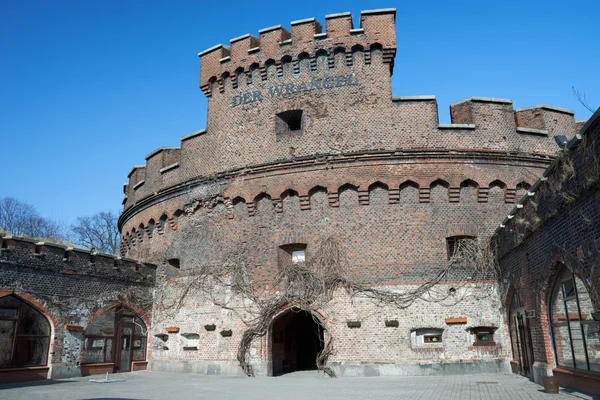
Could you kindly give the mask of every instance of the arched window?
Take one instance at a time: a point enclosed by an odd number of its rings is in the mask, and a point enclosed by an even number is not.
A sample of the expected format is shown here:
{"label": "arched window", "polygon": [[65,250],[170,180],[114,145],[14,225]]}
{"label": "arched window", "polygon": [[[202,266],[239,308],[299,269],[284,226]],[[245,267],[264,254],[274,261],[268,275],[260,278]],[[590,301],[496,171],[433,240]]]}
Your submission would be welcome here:
{"label": "arched window", "polygon": [[48,321],[40,312],[24,301],[13,295],[0,298],[0,368],[32,366],[47,366],[50,334],[50,325]]}
{"label": "arched window", "polygon": [[556,282],[552,295],[550,317],[554,349],[556,356],[556,362],[558,366],[600,372],[600,322],[594,321],[592,315],[594,311],[590,296],[581,280],[566,268],[563,268]]}

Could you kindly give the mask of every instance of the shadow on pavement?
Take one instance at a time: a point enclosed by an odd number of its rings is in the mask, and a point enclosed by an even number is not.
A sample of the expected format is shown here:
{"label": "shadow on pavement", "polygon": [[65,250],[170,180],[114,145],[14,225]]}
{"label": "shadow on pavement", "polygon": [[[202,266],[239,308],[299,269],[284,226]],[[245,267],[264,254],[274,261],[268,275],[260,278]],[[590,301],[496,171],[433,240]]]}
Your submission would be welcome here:
{"label": "shadow on pavement", "polygon": [[61,381],[47,379],[47,380],[28,381],[20,382],[4,383],[0,383],[0,390],[7,389],[11,389],[27,387],[33,387],[51,385],[65,383],[76,382],[72,380],[59,380]]}

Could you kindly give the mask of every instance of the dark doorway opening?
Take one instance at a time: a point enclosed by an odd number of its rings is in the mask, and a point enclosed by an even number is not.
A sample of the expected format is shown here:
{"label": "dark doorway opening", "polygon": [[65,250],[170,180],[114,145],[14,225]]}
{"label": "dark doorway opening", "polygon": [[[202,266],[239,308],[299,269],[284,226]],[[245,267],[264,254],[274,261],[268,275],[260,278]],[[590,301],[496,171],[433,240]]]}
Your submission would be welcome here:
{"label": "dark doorway opening", "polygon": [[274,321],[271,334],[272,347],[272,365],[273,377],[294,371],[311,370],[317,370],[316,361],[317,355],[323,350],[324,336],[323,329],[320,324],[315,321],[315,317],[310,312],[302,311],[298,309],[293,309],[280,316]]}

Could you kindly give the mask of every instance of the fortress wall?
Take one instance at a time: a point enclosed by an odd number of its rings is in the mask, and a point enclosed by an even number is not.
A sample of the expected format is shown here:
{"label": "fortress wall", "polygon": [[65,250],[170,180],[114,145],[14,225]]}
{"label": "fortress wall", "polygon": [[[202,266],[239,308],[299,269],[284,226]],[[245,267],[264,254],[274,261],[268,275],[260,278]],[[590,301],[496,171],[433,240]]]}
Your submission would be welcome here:
{"label": "fortress wall", "polygon": [[182,269],[198,260],[208,263],[221,263],[234,252],[249,251],[245,255],[259,266],[256,270],[257,277],[271,275],[278,267],[278,247],[290,243],[306,243],[309,254],[323,237],[334,234],[344,242],[354,279],[371,283],[392,281],[419,282],[428,279],[437,268],[445,265],[447,254],[445,237],[474,232],[488,236],[513,206],[514,199],[523,196],[540,169],[523,164],[519,167],[493,164],[454,164],[452,160],[425,163],[415,162],[400,166],[382,165],[355,165],[329,169],[323,168],[310,171],[279,173],[264,177],[247,176],[231,181],[225,186],[222,203],[203,207],[199,195],[186,194],[145,209],[122,226],[125,237],[140,224],[149,227],[148,220],[158,221],[162,213],[169,217],[167,228],[160,232],[157,224],[150,233],[145,228],[143,238],[123,246],[127,255],[160,263],[170,258],[180,258]]}

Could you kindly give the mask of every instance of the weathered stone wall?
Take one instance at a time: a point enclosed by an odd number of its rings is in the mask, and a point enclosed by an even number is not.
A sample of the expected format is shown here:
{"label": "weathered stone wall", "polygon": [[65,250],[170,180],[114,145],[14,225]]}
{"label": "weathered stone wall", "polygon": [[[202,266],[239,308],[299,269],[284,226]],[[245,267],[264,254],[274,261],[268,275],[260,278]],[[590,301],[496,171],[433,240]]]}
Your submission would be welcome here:
{"label": "weathered stone wall", "polygon": [[[325,308],[311,311],[319,318],[332,338],[334,351],[327,364],[340,376],[371,375],[425,375],[439,373],[455,373],[495,371],[507,372],[509,352],[505,326],[501,316],[501,306],[495,281],[477,281],[472,283],[454,282],[438,285],[408,308],[402,310],[379,304],[360,296],[350,296],[341,289],[336,291],[334,297]],[[236,358],[242,335],[257,313],[251,302],[244,301],[231,290],[212,288],[213,297],[208,297],[198,290],[186,293],[180,306],[161,312],[159,307],[153,315],[153,333],[155,337],[151,347],[151,368],[155,370],[224,375],[243,375]],[[270,375],[272,371],[272,330],[267,335],[256,340],[250,350],[251,365],[256,375]],[[444,340],[438,344],[415,346],[410,342],[413,329],[442,328]],[[497,328],[494,338],[497,346],[475,346],[471,327],[486,326]],[[164,304],[170,305],[173,299],[179,299],[187,279],[175,278],[181,284],[164,287],[173,297]],[[378,287],[386,291],[405,292],[415,289],[415,284]],[[178,327],[180,332],[168,334],[167,341],[155,336],[165,334],[168,327]],[[385,320],[398,320],[398,327],[386,327]],[[360,328],[350,328],[347,321],[360,321]],[[192,343],[186,338],[195,333],[200,337]],[[223,337],[220,332],[232,330],[232,337]],[[463,322],[452,323],[449,318],[465,318]],[[454,296],[447,296],[451,287],[457,289]],[[204,326],[215,324],[215,329],[209,331]],[[227,304],[227,309],[215,304]],[[276,318],[289,309],[283,309]]]}
{"label": "weathered stone wall", "polygon": [[[13,294],[28,302],[40,311],[51,323],[52,331],[50,342],[50,377],[57,378],[81,375],[80,365],[84,331],[89,321],[108,308],[117,304],[126,304],[149,321],[152,302],[152,290],[155,279],[155,267],[150,264],[144,264],[128,259],[122,259],[102,254],[92,254],[88,251],[69,248],[55,244],[38,242],[11,236],[0,238],[2,245],[0,252],[0,295]],[[81,327],[83,331],[69,330],[66,325]]]}

